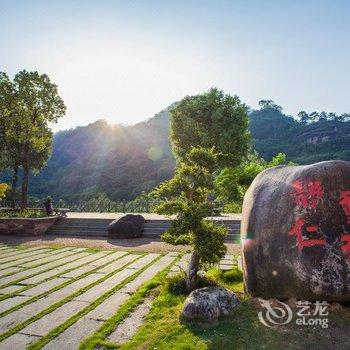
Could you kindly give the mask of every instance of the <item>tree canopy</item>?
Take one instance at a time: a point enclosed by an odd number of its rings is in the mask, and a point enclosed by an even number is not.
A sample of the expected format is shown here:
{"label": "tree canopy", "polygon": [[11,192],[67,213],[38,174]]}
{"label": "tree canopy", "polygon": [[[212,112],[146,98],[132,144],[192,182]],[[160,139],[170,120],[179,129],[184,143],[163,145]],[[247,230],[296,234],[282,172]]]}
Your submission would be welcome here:
{"label": "tree canopy", "polygon": [[248,129],[248,116],[247,118],[248,107],[240,101],[239,97],[226,94],[218,89],[212,88],[211,90],[199,95],[186,97],[179,102],[171,111],[171,125],[170,136],[173,152],[178,160],[184,159],[192,147],[214,148],[218,155],[218,165],[223,166],[235,166],[239,164],[242,158],[246,155],[249,148],[250,135]]}
{"label": "tree canopy", "polygon": [[40,170],[46,162],[51,152],[52,140],[52,133],[48,126],[49,121],[54,123],[65,114],[66,107],[58,92],[57,86],[50,81],[49,77],[45,74],[39,74],[37,71],[31,72],[24,70],[16,74],[12,82],[5,72],[0,72],[0,133],[2,152],[1,163],[4,168],[9,168],[13,170],[13,186],[16,182],[17,171],[19,166],[23,167],[22,189],[22,208],[25,208],[27,204],[27,199],[29,176],[30,170]]}

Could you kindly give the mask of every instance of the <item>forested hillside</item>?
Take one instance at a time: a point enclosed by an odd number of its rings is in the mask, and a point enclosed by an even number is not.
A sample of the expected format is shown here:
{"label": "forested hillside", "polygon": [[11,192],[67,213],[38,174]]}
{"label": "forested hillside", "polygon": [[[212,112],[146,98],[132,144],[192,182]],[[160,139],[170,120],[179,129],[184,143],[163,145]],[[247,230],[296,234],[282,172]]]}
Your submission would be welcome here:
{"label": "forested hillside", "polygon": [[[54,138],[52,156],[42,171],[31,178],[30,195],[38,197],[50,195],[57,200],[61,198],[70,202],[92,198],[103,191],[111,200],[131,200],[144,191],[148,191],[163,180],[171,177],[174,169],[175,162],[171,152],[168,138],[169,124],[169,108],[148,120],[133,126],[112,126],[101,120],[87,126],[57,133]],[[286,153],[287,159],[302,164],[331,159],[339,159],[350,160],[350,122],[340,118],[320,118],[316,121],[303,123],[283,114],[278,106],[272,105],[250,112],[250,126],[253,148],[267,161],[280,152]],[[8,174],[1,177],[9,180]]]}

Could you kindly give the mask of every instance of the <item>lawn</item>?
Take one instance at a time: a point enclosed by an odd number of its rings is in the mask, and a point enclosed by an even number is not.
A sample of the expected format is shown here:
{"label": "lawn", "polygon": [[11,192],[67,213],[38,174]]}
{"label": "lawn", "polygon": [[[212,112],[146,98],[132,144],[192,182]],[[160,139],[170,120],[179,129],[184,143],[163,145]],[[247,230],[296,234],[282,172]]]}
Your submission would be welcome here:
{"label": "lawn", "polygon": [[[153,279],[152,283],[138,295],[134,295],[134,299],[126,309],[102,328],[101,332],[82,344],[81,349],[112,349],[133,350],[140,349],[166,350],[170,349],[183,350],[197,350],[216,349],[220,350],[235,349],[349,349],[350,343],[349,331],[350,327],[350,312],[344,309],[331,311],[329,318],[329,329],[307,326],[301,327],[291,323],[286,326],[279,326],[274,329],[268,328],[259,322],[258,315],[260,308],[257,301],[248,297],[243,292],[243,285],[240,272],[236,269],[223,274],[214,268],[208,273],[210,280],[224,285],[239,294],[243,304],[227,317],[220,320],[217,324],[209,325],[181,322],[180,315],[186,296],[181,293],[181,288],[176,288],[178,280],[177,276],[169,281],[164,276]],[[158,294],[144,324],[130,341],[122,345],[106,342],[104,339],[143,298],[152,291]]]}

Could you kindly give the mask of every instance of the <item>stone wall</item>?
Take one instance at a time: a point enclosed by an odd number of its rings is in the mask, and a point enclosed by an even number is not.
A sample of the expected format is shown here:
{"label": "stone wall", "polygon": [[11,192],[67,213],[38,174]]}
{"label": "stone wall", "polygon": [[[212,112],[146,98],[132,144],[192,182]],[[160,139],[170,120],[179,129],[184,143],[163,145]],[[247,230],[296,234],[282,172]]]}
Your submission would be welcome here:
{"label": "stone wall", "polygon": [[0,235],[10,234],[17,235],[26,235],[30,236],[35,235],[39,235],[43,234],[55,223],[58,218],[57,215],[53,217],[37,218],[0,218]]}

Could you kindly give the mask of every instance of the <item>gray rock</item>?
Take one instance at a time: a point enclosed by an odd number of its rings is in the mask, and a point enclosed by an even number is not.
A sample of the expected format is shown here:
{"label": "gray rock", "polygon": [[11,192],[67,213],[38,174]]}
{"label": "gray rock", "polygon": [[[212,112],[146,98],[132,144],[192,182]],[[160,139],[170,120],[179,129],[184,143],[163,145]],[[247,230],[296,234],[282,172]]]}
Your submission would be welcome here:
{"label": "gray rock", "polygon": [[293,298],[309,300],[350,301],[350,162],[342,161],[328,161],[304,166],[280,166],[266,170],[257,176],[245,195],[242,213],[241,231],[245,290],[255,297],[284,299]]}
{"label": "gray rock", "polygon": [[108,234],[110,238],[136,238],[141,237],[144,229],[145,220],[142,215],[127,214],[119,219],[114,221],[109,225],[108,230]]}
{"label": "gray rock", "polygon": [[218,287],[212,286],[210,287],[201,288],[192,292],[187,298],[184,305],[181,316],[186,319],[193,320],[199,320],[211,323],[216,322],[220,316],[228,315],[234,308],[240,305],[240,301],[235,293],[223,287]]}

